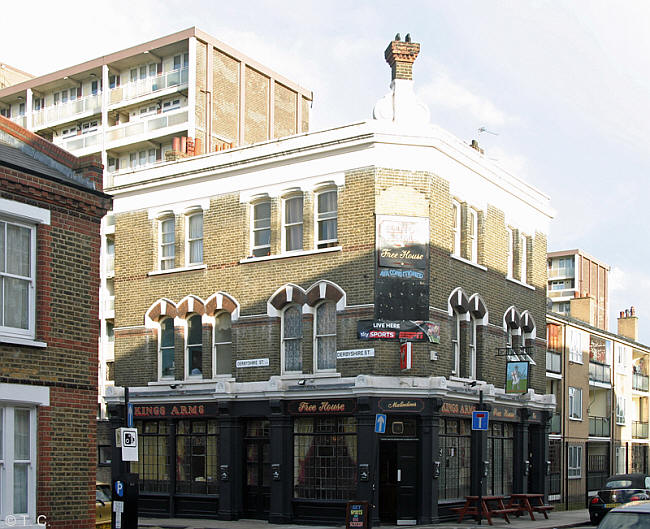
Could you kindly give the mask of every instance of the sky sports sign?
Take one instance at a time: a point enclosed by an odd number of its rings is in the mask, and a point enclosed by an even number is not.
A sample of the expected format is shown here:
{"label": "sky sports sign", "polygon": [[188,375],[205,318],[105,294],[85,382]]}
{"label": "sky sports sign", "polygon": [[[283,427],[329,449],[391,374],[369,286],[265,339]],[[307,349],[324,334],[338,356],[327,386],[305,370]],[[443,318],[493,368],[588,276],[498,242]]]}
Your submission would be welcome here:
{"label": "sky sports sign", "polygon": [[417,321],[399,320],[395,321],[383,320],[359,320],[357,323],[357,335],[359,340],[380,340],[409,341],[421,342],[440,343],[440,328],[439,324],[427,321]]}

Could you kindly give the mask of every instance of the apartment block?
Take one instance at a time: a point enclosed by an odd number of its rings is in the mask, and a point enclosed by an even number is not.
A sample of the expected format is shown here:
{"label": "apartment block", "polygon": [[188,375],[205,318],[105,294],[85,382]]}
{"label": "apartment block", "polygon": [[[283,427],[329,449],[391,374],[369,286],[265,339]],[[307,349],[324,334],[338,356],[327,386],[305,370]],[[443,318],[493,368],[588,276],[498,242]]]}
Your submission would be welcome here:
{"label": "apartment block", "polygon": [[111,207],[111,197],[102,192],[102,167],[98,156],[76,157],[0,116],[0,526],[38,527],[91,529],[95,527],[96,427],[99,320],[98,315],[100,220]]}
{"label": "apartment block", "polygon": [[[609,321],[608,312],[609,308],[608,295],[608,274],[610,270],[609,266],[579,249],[563,251],[549,252],[547,264],[548,278],[548,295],[552,301],[552,311],[574,317],[583,321],[591,322],[594,326],[607,331]],[[571,303],[572,298],[582,298],[584,302],[577,305]],[[577,313],[571,313],[571,306]]]}
{"label": "apartment block", "polygon": [[33,78],[34,76],[11,66],[5,63],[0,62],[0,89],[4,88],[11,85]]}
{"label": "apartment block", "polygon": [[[374,502],[373,522],[411,524],[450,519],[467,494],[546,493],[547,423],[555,408],[554,396],[546,394],[545,338],[540,328],[546,317],[546,239],[551,216],[548,197],[500,168],[479,150],[430,123],[429,112],[413,93],[412,67],[420,44],[395,40],[384,53],[393,75],[389,93],[374,106],[373,119],[329,130],[263,141],[120,175],[113,189],[114,387],[107,389],[107,401],[118,424],[127,386],[140,438],[139,461],[130,466],[139,476],[141,514],[229,519],[260,518],[274,523],[344,521],[346,501],[356,499]],[[472,414],[490,405],[490,428],[484,436],[472,432]]]}

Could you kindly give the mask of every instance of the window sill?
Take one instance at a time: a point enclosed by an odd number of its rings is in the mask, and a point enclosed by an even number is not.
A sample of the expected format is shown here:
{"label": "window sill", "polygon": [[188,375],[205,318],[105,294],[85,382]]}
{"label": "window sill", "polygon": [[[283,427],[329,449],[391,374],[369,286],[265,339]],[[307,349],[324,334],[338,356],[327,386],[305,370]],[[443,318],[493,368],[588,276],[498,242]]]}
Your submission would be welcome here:
{"label": "window sill", "polygon": [[576,359],[573,359],[569,358],[569,363],[580,364],[580,365],[584,365],[584,361],[580,361]]}
{"label": "window sill", "polygon": [[525,282],[523,282],[512,277],[506,277],[506,280],[524,287],[534,291],[536,290],[535,287]]}
{"label": "window sill", "polygon": [[10,336],[0,335],[0,343],[4,343],[16,345],[20,345],[39,348],[47,348],[47,343],[27,338],[23,338]]}
{"label": "window sill", "polygon": [[453,374],[449,376],[449,380],[451,381],[463,383],[465,384],[470,383],[478,383],[479,381],[475,378],[466,378],[457,376]]}
{"label": "window sill", "polygon": [[249,257],[239,260],[240,264],[244,264],[254,262],[274,260],[302,256],[335,252],[342,250],[342,245],[328,248],[298,251],[266,256],[256,257]]}
{"label": "window sill", "polygon": [[484,271],[487,271],[487,267],[484,266],[472,261],[459,256],[454,254],[450,254],[450,257],[453,259],[469,265]]}
{"label": "window sill", "polygon": [[207,264],[199,264],[201,265],[196,265],[171,269],[148,272],[147,276],[153,276],[169,274],[188,271],[200,270],[207,269]]}
{"label": "window sill", "polygon": [[581,418],[569,417],[570,422],[571,421],[582,422],[583,419]]}

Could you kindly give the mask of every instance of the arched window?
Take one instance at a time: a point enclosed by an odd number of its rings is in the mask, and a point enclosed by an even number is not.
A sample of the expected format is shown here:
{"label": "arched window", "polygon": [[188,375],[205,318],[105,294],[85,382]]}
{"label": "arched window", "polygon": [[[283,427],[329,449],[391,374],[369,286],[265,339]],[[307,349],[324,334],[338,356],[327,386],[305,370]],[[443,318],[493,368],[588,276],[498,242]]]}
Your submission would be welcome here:
{"label": "arched window", "polygon": [[174,319],[170,317],[166,317],[160,321],[159,348],[159,355],[160,377],[163,378],[174,378],[175,374],[174,372],[175,364],[174,358],[175,354],[174,337]]}
{"label": "arched window", "polygon": [[451,326],[451,337],[453,353],[453,361],[452,374],[460,376],[460,315],[455,309],[453,312]]}
{"label": "arched window", "polygon": [[336,304],[331,301],[325,301],[317,306],[316,311],[315,334],[315,358],[314,360],[317,371],[336,370]]}
{"label": "arched window", "polygon": [[473,313],[470,313],[469,338],[469,355],[467,365],[462,376],[474,380],[476,379],[476,370],[477,348],[477,320]]}
{"label": "arched window", "polygon": [[302,313],[299,305],[291,304],[283,311],[282,326],[282,340],[283,372],[300,372],[302,369]]}
{"label": "arched window", "polygon": [[232,339],[231,316],[230,312],[222,311],[215,318],[213,342],[213,375],[229,375],[232,371]]}
{"label": "arched window", "polygon": [[185,360],[186,366],[186,376],[202,376],[202,317],[198,314],[192,314],[187,320],[186,349],[186,356]]}
{"label": "arched window", "polygon": [[203,211],[198,211],[187,215],[186,220],[186,264],[189,266],[203,263]]}

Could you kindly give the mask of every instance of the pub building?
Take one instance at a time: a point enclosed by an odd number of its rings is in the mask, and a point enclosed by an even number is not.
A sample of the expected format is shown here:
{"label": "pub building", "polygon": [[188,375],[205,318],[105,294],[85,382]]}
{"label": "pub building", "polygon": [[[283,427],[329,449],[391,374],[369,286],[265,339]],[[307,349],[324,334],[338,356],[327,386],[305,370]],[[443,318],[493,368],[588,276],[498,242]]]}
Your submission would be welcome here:
{"label": "pub building", "polygon": [[[273,523],[343,523],[347,501],[369,502],[373,524],[426,524],[449,520],[468,494],[547,492],[548,422],[555,407],[554,395],[546,395],[544,332],[546,300],[546,236],[551,215],[547,196],[495,165],[483,152],[429,123],[428,109],[414,96],[411,68],[420,48],[417,43],[395,39],[384,53],[392,72],[391,92],[374,106],[374,119],[330,130],[291,136],[119,176],[113,189],[115,229],[115,385],[106,394],[113,427],[123,426],[126,387],[139,435],[139,460],[129,466],[138,476],[140,516],[266,519]],[[472,430],[474,411],[488,412],[487,430]]]}

